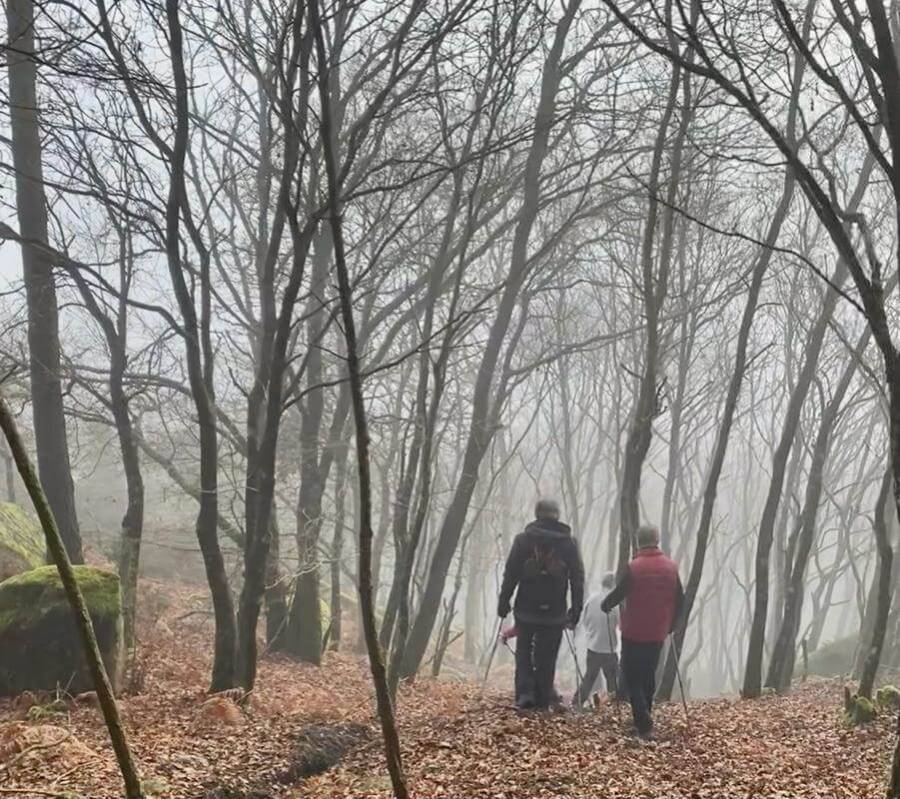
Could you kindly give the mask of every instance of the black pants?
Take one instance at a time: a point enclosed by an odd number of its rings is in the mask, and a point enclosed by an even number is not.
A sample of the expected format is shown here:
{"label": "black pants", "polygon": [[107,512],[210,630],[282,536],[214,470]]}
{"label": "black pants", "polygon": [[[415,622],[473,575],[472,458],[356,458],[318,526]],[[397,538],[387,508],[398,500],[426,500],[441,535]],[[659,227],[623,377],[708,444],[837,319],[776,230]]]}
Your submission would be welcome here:
{"label": "black pants", "polygon": [[516,703],[521,707],[547,708],[556,701],[557,696],[554,687],[556,662],[563,631],[563,626],[540,625],[517,622],[516,665],[515,683]]}
{"label": "black pants", "polygon": [[653,699],[655,692],[655,674],[663,642],[638,642],[622,639],[622,656],[623,676],[628,692],[635,726],[639,733],[648,733],[652,728],[652,720],[651,716]]}
{"label": "black pants", "polygon": [[575,698],[576,704],[581,705],[587,700],[599,674],[602,670],[605,679],[607,692],[610,697],[615,697],[617,693],[617,681],[618,659],[616,652],[606,653],[599,653],[588,649],[586,659],[586,670],[581,684]]}

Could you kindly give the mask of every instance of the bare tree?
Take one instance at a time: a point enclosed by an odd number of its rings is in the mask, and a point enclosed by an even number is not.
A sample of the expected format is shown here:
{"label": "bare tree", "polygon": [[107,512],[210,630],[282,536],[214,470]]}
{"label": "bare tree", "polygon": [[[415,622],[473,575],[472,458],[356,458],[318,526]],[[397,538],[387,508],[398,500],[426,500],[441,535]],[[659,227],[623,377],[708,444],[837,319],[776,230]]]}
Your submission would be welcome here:
{"label": "bare tree", "polygon": [[[70,558],[75,563],[83,563],[82,543],[77,518],[64,412],[60,371],[59,333],[57,297],[52,262],[32,244],[23,244],[22,251],[28,312],[28,346],[34,427],[41,480]],[[21,234],[27,242],[48,244],[48,219],[43,172],[41,136],[38,117],[37,64],[35,49],[35,5],[33,0],[16,0],[6,4],[8,39],[6,52],[9,81],[9,102],[13,157],[16,181],[16,203]]]}
{"label": "bare tree", "polygon": [[[755,121],[794,171],[797,181],[835,246],[842,267],[848,269],[858,296],[857,307],[863,311],[884,362],[884,379],[890,400],[891,463],[900,464],[900,360],[888,323],[884,271],[871,230],[864,215],[852,201],[840,201],[833,176],[824,157],[812,166],[800,157],[769,107],[760,97],[739,53],[727,45],[734,40],[734,18],[726,34],[720,9],[705,9],[699,24],[691,23],[691,13],[678,1],[678,19],[668,24],[691,43],[700,58],[694,64],[653,36],[659,21],[635,16],[627,17],[611,1],[609,5],[625,27],[651,50],[716,83]],[[817,31],[815,40],[807,45],[793,15],[781,0],[772,0],[771,27],[793,48],[797,58],[805,60],[819,82],[834,98],[852,122],[853,130],[891,183],[895,205],[900,198],[892,164],[878,140],[877,130],[884,125],[890,151],[894,153],[900,108],[895,89],[900,86],[900,76],[892,32],[884,7],[876,2],[867,2],[868,18],[863,18],[855,3],[834,8],[833,26]],[[765,617],[759,618],[768,600],[768,586],[763,571],[755,589],[758,602],[744,684],[744,695],[758,695],[761,682],[761,657]],[[823,53],[829,45],[845,47],[864,80],[860,84],[862,95],[854,97],[846,87],[845,78]],[[761,526],[759,545],[759,566],[766,567],[770,536]],[[823,310],[837,301],[838,290],[831,281],[823,299]],[[900,503],[900,481],[894,468],[894,503]],[[852,236],[852,231],[859,233],[861,252]],[[867,116],[860,108],[867,104],[873,115]]]}
{"label": "bare tree", "polygon": [[314,34],[319,72],[318,84],[321,107],[321,130],[328,185],[328,204],[340,298],[355,425],[360,509],[358,580],[360,607],[384,739],[387,762],[395,796],[404,799],[408,796],[403,770],[399,743],[384,663],[378,644],[372,593],[371,549],[373,536],[372,523],[368,426],[357,346],[352,291],[344,246],[340,199],[341,187],[336,154],[334,150],[335,133],[328,79],[331,65],[327,57],[318,4],[317,0],[310,5],[310,26]]}

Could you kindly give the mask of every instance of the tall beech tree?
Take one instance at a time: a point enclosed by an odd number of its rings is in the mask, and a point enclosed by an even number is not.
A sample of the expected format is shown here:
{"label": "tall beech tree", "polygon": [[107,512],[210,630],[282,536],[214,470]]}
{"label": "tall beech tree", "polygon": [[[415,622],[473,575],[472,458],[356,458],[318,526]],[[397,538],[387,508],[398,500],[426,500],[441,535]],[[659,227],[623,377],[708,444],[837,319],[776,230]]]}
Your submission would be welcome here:
{"label": "tall beech tree", "polygon": [[76,509],[62,392],[57,294],[52,262],[35,244],[48,244],[48,215],[44,181],[37,81],[37,68],[35,4],[32,0],[13,0],[6,4],[7,38],[6,58],[9,83],[9,115],[19,230],[24,242],[22,252],[28,319],[28,345],[33,421],[40,478],[71,562],[82,563],[84,559]]}

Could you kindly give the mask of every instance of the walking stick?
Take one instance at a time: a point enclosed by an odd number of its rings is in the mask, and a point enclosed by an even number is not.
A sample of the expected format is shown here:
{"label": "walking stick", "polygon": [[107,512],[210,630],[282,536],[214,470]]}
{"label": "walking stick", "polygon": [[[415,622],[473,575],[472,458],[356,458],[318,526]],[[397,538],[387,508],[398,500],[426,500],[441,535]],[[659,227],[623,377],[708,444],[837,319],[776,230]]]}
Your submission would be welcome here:
{"label": "walking stick", "polygon": [[[616,723],[620,722],[621,718],[619,704],[619,686],[618,663],[617,657],[616,670],[616,694],[614,697],[611,691],[607,679],[607,694],[611,703],[615,706]],[[615,654],[616,648],[609,613],[605,613],[608,632],[608,639],[611,651]]]}
{"label": "walking stick", "polygon": [[479,697],[483,695],[488,679],[492,664],[500,638],[500,634],[505,617],[499,618],[499,620],[492,644],[479,693]]}
{"label": "walking stick", "polygon": [[680,658],[674,636],[671,632],[669,638],[673,653],[676,674],[678,681],[688,729],[690,726],[690,720],[684,687],[679,663]]}
{"label": "walking stick", "polygon": [[579,711],[584,707],[581,701],[581,689],[583,680],[572,635],[568,628],[564,628],[564,632],[568,646],[572,655],[577,679],[576,697],[578,698],[577,707]]}

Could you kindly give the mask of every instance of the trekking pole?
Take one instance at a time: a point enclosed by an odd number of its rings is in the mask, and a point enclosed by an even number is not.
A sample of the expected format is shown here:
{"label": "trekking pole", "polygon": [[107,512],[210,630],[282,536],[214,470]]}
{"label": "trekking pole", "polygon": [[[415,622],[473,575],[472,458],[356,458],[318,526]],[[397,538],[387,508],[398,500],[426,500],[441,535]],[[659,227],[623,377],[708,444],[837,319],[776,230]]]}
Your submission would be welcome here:
{"label": "trekking pole", "polygon": [[583,680],[572,635],[569,629],[565,627],[564,631],[568,646],[572,655],[574,664],[577,682],[576,695],[578,700],[577,705],[579,712],[583,707],[581,700],[581,689]]}
{"label": "trekking pole", "polygon": [[669,636],[673,654],[676,674],[678,681],[688,729],[690,726],[690,720],[684,687],[679,663],[680,658],[674,636],[671,632]]}
{"label": "trekking pole", "polygon": [[[616,695],[613,696],[607,680],[607,694],[611,702],[615,707],[615,714],[617,723],[621,720],[619,704],[619,676],[618,673],[616,675]],[[609,613],[605,613],[610,650],[614,653],[616,652],[615,640],[613,634]],[[618,671],[618,658],[616,664],[616,672]]]}
{"label": "trekking pole", "polygon": [[492,644],[479,693],[479,697],[483,695],[488,679],[490,671],[497,647],[500,640],[500,635],[505,617],[504,617],[499,620]]}

